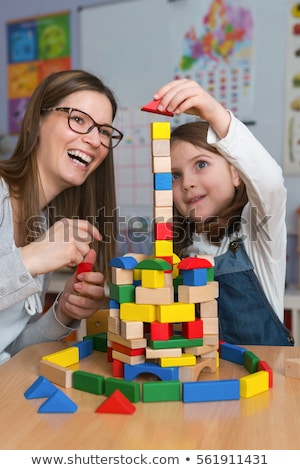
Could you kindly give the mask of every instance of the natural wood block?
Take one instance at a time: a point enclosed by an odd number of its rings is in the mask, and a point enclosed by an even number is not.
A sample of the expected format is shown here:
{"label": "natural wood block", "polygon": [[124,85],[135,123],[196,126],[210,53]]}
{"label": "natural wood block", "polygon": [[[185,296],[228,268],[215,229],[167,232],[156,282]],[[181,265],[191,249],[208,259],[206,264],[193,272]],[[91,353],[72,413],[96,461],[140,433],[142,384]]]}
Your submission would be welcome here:
{"label": "natural wood block", "polygon": [[112,267],[111,270],[112,278],[112,282],[117,285],[128,285],[133,283],[133,270],[120,268]]}
{"label": "natural wood block", "polygon": [[101,309],[94,313],[91,317],[90,317],[86,319],[86,325],[87,335],[95,334],[104,332],[108,331],[108,318],[111,314],[111,313],[110,309]]}
{"label": "natural wood block", "polygon": [[155,305],[166,304],[170,304],[174,302],[174,290],[173,286],[169,286],[155,289],[147,288],[141,286],[137,286],[135,294],[136,304],[150,304]]}
{"label": "natural wood block", "polygon": [[136,339],[143,338],[144,334],[144,326],[143,322],[131,321],[127,321],[121,320],[121,336],[125,338],[126,339]]}
{"label": "natural wood block", "polygon": [[171,158],[168,156],[163,156],[159,157],[153,157],[152,160],[152,173],[167,173],[171,172]]}
{"label": "natural wood block", "polygon": [[200,286],[194,286],[182,285],[178,286],[178,301],[186,303],[198,303],[210,301],[214,299],[216,294],[215,285],[211,283],[206,284],[208,285]]}
{"label": "natural wood block", "polygon": [[168,206],[162,207],[158,206],[154,206],[154,214],[155,223],[172,222],[173,218],[173,206]]}
{"label": "natural wood block", "polygon": [[218,303],[216,299],[213,299],[213,300],[202,302],[199,305],[200,313],[200,317],[202,318],[213,317],[217,317],[218,315]]}
{"label": "natural wood block", "polygon": [[108,320],[108,331],[116,334],[120,334],[121,332],[121,322],[119,317],[109,317]]}
{"label": "natural wood block", "polygon": [[113,343],[115,342],[123,345],[131,349],[146,348],[147,344],[147,339],[145,338],[127,340],[120,335],[118,335],[108,332],[107,339]]}
{"label": "natural wood block", "polygon": [[300,358],[292,358],[290,359],[285,359],[285,369],[284,367],[285,372],[285,376],[295,378],[300,378]]}
{"label": "natural wood block", "polygon": [[204,318],[202,319],[203,325],[203,335],[218,335],[219,331],[218,326],[219,328],[219,321],[218,317],[214,317],[216,318]]}
{"label": "natural wood block", "polygon": [[155,190],[153,191],[154,199],[154,206],[157,207],[173,207],[173,191],[171,190]]}
{"label": "natural wood block", "polygon": [[136,356],[127,356],[127,355],[114,350],[112,352],[112,358],[115,359],[116,359],[124,363],[132,365],[141,364],[145,362],[145,357],[144,355]]}
{"label": "natural wood block", "polygon": [[73,383],[72,384],[72,380],[73,370],[66,368],[45,360],[41,360],[39,364],[39,374],[43,376],[55,384],[65,388],[71,388]]}
{"label": "natural wood block", "polygon": [[[179,379],[181,382],[196,381],[199,379],[199,374],[203,371],[211,373],[215,373],[217,368],[216,363],[216,358],[208,358],[196,357],[196,365],[188,367],[181,367],[179,370]],[[186,349],[192,349],[191,347]]]}
{"label": "natural wood block", "polygon": [[151,153],[153,157],[169,157],[170,155],[170,139],[158,139],[160,140],[154,139],[156,140],[151,140]]}

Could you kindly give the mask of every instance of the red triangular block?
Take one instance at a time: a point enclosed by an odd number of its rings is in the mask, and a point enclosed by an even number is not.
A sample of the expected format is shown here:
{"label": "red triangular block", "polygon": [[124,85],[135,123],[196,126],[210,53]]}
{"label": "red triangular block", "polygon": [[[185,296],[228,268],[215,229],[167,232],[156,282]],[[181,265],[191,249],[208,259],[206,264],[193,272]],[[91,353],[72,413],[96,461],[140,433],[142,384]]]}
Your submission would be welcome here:
{"label": "red triangular block", "polygon": [[159,111],[157,108],[160,102],[160,100],[153,100],[141,108],[141,111],[145,111],[163,115],[170,116],[174,116],[174,114],[173,112],[165,111]]}
{"label": "red triangular block", "polygon": [[116,389],[95,411],[97,413],[107,413],[132,414],[135,412],[136,408],[132,403],[120,390]]}

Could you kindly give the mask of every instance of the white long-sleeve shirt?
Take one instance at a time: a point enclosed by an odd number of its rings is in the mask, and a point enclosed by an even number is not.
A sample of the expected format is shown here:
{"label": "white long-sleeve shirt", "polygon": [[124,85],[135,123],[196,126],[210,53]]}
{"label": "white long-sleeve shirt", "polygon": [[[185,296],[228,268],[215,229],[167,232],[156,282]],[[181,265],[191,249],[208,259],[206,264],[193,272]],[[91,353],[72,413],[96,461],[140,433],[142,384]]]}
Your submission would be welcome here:
{"label": "white long-sleeve shirt", "polygon": [[24,265],[20,249],[16,247],[14,240],[13,215],[8,187],[4,180],[0,177],[0,267],[0,364],[6,360],[13,354],[30,345],[36,343],[61,339],[78,327],[79,322],[73,322],[71,327],[64,326],[56,319],[55,310],[52,306],[47,313],[42,315],[44,300],[49,285],[51,273],[44,275],[32,277]]}
{"label": "white long-sleeve shirt", "polygon": [[[227,136],[220,140],[211,127],[208,132],[208,143],[214,146],[225,159],[237,169],[246,186],[249,201],[242,211],[242,221],[240,235],[243,240],[246,251],[254,266],[254,270],[271,305],[282,322],[284,318],[284,291],[286,271],[286,246],[287,240],[286,221],[286,204],[287,192],[285,187],[281,168],[243,123],[231,114],[231,123]],[[188,249],[188,253],[197,253],[201,254],[208,253],[215,257],[224,253],[228,250],[229,238],[224,238],[220,246],[210,245],[204,235],[193,234],[193,243]]]}

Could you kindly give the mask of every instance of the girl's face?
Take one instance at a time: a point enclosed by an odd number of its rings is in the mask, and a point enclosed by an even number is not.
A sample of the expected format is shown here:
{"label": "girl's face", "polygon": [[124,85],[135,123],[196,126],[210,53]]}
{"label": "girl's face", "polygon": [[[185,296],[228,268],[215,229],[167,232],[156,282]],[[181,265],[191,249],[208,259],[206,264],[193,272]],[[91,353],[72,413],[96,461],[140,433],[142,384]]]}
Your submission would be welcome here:
{"label": "girl's face", "polygon": [[240,180],[237,170],[231,165],[220,155],[186,142],[177,140],[173,143],[171,149],[171,154],[173,181],[173,201],[179,213],[193,221],[204,221],[207,217],[218,216],[232,203],[235,192],[235,186],[239,186]]}
{"label": "girl's face", "polygon": [[[68,122],[68,112],[52,111],[44,114],[40,119],[39,140],[37,154],[38,167],[46,202],[51,200],[66,188],[73,186],[80,186],[95,169],[101,164],[108,154],[109,150],[101,144],[100,135],[95,126],[89,134],[79,134],[70,129]],[[67,96],[59,103],[59,107],[70,107],[83,111],[88,114],[99,124],[112,124],[112,107],[110,101],[105,95],[95,91],[78,91]]]}

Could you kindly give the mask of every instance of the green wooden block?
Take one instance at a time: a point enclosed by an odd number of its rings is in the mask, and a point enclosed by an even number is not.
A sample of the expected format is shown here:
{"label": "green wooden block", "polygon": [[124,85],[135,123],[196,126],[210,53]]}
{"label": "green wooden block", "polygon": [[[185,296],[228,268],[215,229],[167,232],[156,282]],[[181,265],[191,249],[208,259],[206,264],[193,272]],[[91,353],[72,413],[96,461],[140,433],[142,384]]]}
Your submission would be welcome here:
{"label": "green wooden block", "polygon": [[142,402],[152,402],[175,401],[181,401],[181,381],[157,381],[155,382],[144,382],[142,385]]}
{"label": "green wooden block", "polygon": [[170,270],[170,264],[165,260],[161,258],[149,258],[144,260],[143,260],[137,264],[135,269],[136,269],[157,270],[162,271]]}
{"label": "green wooden block", "polygon": [[103,352],[107,352],[107,332],[103,332],[96,334],[94,339],[95,343],[95,350]]}
{"label": "green wooden block", "polygon": [[131,402],[135,403],[140,401],[140,384],[136,382],[127,381],[122,379],[114,378],[107,378],[105,381],[105,394],[108,398],[116,389],[120,390]]}
{"label": "green wooden block", "polygon": [[119,303],[122,303],[135,302],[135,286],[130,284],[131,285],[118,285],[111,283],[110,284],[110,296],[111,298]]}
{"label": "green wooden block", "polygon": [[74,372],[72,376],[73,382],[73,388],[84,391],[92,393],[98,395],[104,394],[104,377],[96,374],[84,371],[79,370]]}
{"label": "green wooden block", "polygon": [[210,268],[207,268],[207,282],[214,281],[214,267]]}
{"label": "green wooden block", "polygon": [[243,356],[244,364],[243,364],[246,370],[250,373],[254,373],[258,371],[258,364],[260,359],[253,353],[250,351],[246,351]]}
{"label": "green wooden block", "polygon": [[188,339],[180,335],[174,335],[176,336],[172,336],[169,340],[149,340],[148,342],[148,346],[153,349],[160,349],[181,348],[189,347],[202,346],[203,344],[203,338]]}
{"label": "green wooden block", "polygon": [[174,293],[178,293],[178,287],[179,285],[183,285],[183,275],[180,275],[173,279],[173,281]]}

